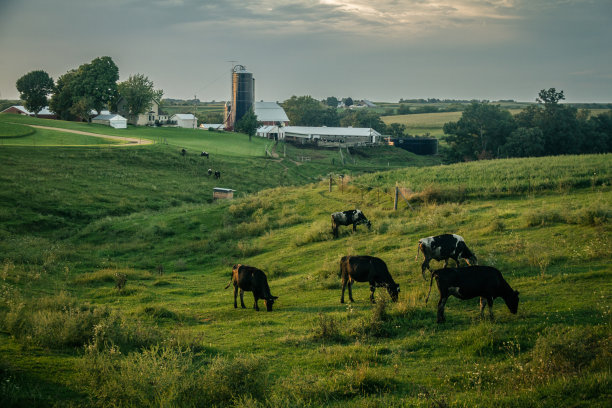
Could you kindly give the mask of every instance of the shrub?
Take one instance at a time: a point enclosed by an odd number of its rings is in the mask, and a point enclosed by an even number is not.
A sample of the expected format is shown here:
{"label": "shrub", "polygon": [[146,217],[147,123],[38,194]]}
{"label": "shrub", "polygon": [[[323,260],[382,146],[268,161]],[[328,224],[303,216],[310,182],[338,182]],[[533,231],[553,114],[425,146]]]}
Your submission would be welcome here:
{"label": "shrub", "polygon": [[314,328],[312,336],[314,340],[329,341],[342,341],[343,337],[341,333],[339,328],[338,321],[333,317],[327,314],[319,313],[317,323]]}
{"label": "shrub", "polygon": [[525,215],[526,225],[529,227],[542,226],[565,222],[564,218],[558,211],[554,210],[534,210],[529,212]]}

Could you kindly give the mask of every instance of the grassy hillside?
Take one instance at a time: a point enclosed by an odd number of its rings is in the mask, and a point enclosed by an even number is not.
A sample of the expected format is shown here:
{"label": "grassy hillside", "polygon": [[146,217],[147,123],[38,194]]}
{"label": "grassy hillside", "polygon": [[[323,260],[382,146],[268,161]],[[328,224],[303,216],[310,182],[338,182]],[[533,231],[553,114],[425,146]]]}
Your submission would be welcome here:
{"label": "grassy hillside", "polygon": [[[2,405],[267,406],[371,406],[608,406],[611,382],[610,327],[612,246],[610,240],[612,155],[600,155],[493,161],[424,168],[408,168],[345,178],[342,189],[337,183],[329,193],[327,179],[308,183],[303,171],[313,175],[327,158],[288,167],[286,180],[302,187],[278,186],[279,160],[229,155],[224,167],[249,195],[230,202],[209,203],[201,194],[212,185],[194,156],[184,158],[165,143],[141,148],[1,148],[2,192],[0,214],[0,251],[3,259],[0,299],[0,366]],[[497,266],[513,288],[521,291],[519,313],[512,316],[499,298],[495,303],[495,321],[479,320],[477,300],[462,302],[453,298],[447,303],[447,324],[435,324],[435,292],[428,306],[423,303],[428,287],[415,260],[417,238],[444,232],[461,233],[482,264]],[[339,304],[338,260],[345,254],[370,254],[383,258],[401,288],[399,303],[392,304],[380,288],[376,305],[369,304],[367,284],[355,284],[355,304]],[[273,295],[280,296],[273,313],[252,311],[252,294],[245,293],[246,310],[233,308],[231,289],[223,289],[236,262],[257,266],[266,271]],[[355,235],[346,227],[335,240],[331,235],[329,215],[332,211],[360,207],[373,223],[371,231],[360,225]],[[391,211],[395,184],[405,188],[399,211]]]}

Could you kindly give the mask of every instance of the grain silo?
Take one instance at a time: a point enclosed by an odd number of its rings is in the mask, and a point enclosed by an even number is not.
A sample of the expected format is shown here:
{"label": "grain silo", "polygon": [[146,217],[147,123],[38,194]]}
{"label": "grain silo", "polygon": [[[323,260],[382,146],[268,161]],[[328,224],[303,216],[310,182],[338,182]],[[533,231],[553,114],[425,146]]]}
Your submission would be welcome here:
{"label": "grain silo", "polygon": [[235,65],[232,70],[232,90],[231,103],[227,117],[228,120],[226,128],[233,129],[236,122],[244,116],[254,104],[254,79],[252,73],[247,71],[244,65]]}

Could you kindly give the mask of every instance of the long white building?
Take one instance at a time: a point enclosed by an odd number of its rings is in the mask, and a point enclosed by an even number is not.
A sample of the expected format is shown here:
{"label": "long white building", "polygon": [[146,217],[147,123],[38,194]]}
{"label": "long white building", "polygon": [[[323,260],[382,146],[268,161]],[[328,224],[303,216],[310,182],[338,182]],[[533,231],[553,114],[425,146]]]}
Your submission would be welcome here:
{"label": "long white building", "polygon": [[323,147],[331,147],[340,146],[344,147],[353,146],[366,146],[380,143],[382,140],[382,135],[374,129],[370,128],[334,127],[314,127],[292,126],[279,127],[279,139],[304,144],[313,144]]}

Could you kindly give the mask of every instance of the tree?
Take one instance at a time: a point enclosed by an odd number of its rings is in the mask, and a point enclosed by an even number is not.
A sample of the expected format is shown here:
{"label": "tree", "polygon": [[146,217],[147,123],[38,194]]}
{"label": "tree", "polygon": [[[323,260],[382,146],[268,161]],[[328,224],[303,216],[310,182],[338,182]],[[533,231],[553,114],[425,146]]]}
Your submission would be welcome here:
{"label": "tree", "polygon": [[55,92],[52,96],[49,102],[49,109],[56,114],[59,119],[66,120],[75,120],[75,115],[70,111],[74,103],[74,94],[73,90],[74,84],[73,82],[76,77],[76,70],[71,70],[58,78],[55,88]]}
{"label": "tree", "polygon": [[257,117],[254,113],[252,108],[246,113],[244,114],[242,118],[237,121],[235,125],[235,131],[247,134],[249,137],[249,141],[251,141],[252,136],[256,134],[256,130],[260,124],[257,119]]}
{"label": "tree", "polygon": [[367,128],[372,128],[380,133],[386,133],[386,124],[382,120],[379,114],[370,110],[360,109],[362,110],[353,110],[345,111],[340,120],[340,126],[347,126]]}
{"label": "tree", "polygon": [[73,103],[69,110],[70,114],[83,120],[89,121],[91,112],[92,102],[86,97],[82,97]]}
{"label": "tree", "polygon": [[339,102],[338,98],[331,96],[326,98],[325,103],[328,106],[333,108],[337,108],[339,103]]}
{"label": "tree", "polygon": [[343,99],[343,102],[346,107],[352,106],[354,103],[352,98],[350,97],[348,97]]}
{"label": "tree", "polygon": [[543,136],[542,131],[538,128],[523,128],[521,127],[512,132],[508,137],[505,144],[501,148],[501,154],[510,157],[530,157],[541,156],[545,153]]}
{"label": "tree", "polygon": [[390,135],[394,138],[400,138],[404,136],[404,134],[406,127],[404,124],[395,123],[391,123],[391,124],[387,126],[387,130]]}
{"label": "tree", "polygon": [[294,95],[289,99],[283,102],[282,105],[292,125],[297,126],[321,126],[323,123],[323,118],[326,113],[327,108],[320,102],[310,96],[302,96],[298,97]]}
{"label": "tree", "polygon": [[543,103],[546,105],[556,105],[561,100],[565,99],[563,90],[557,93],[555,88],[550,88],[547,90],[543,89],[539,91],[538,98],[535,99],[539,103]]}
{"label": "tree", "polygon": [[470,160],[488,157],[497,157],[499,153],[499,148],[506,143],[506,139],[516,128],[516,123],[509,111],[503,110],[497,105],[492,105],[487,102],[473,102],[464,111],[459,121],[446,123],[443,128],[444,133],[448,135],[447,140],[451,148],[450,154],[454,160]]}
{"label": "tree", "polygon": [[145,76],[141,74],[136,74],[131,76],[125,81],[118,84],[118,92],[126,101],[129,112],[132,115],[138,115],[147,112],[151,107],[152,100],[160,101],[163,94],[163,90],[155,90],[153,82]]}
{"label": "tree", "polygon": [[40,70],[32,71],[18,79],[15,86],[20,93],[20,98],[24,101],[25,107],[36,115],[42,108],[48,105],[47,95],[51,94],[54,90],[54,83],[52,78],[44,71]]}
{"label": "tree", "polygon": [[84,97],[98,113],[112,101],[117,98],[118,91],[117,86],[117,82],[119,78],[119,71],[111,57],[106,56],[96,58],[88,64],[84,64],[79,67],[76,73],[73,90],[76,102],[82,103]]}

